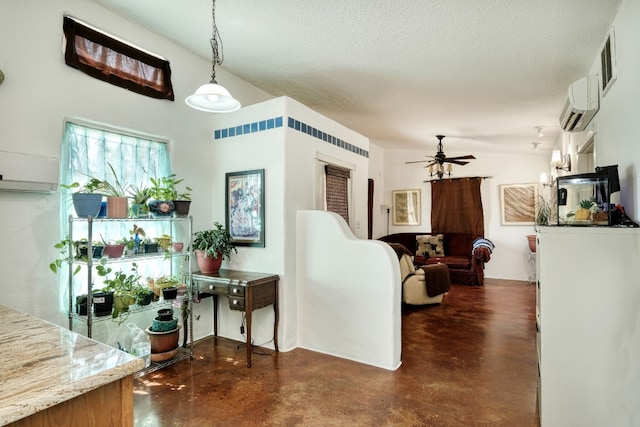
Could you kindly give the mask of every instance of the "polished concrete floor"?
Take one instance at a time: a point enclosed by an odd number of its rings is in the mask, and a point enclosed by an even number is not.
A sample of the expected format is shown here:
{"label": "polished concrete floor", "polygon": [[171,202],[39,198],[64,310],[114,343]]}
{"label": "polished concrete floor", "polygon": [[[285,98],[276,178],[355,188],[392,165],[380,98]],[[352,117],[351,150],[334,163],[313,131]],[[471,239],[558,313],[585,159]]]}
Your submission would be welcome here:
{"label": "polished concrete floor", "polygon": [[134,383],[134,413],[136,426],[512,426],[525,427],[539,425],[536,398],[537,376],[535,341],[535,288],[525,282],[487,279],[483,287],[453,286],[440,306],[403,308],[403,336],[402,365],[397,371],[389,371],[301,349],[275,354],[268,350],[257,349],[252,358],[253,368],[245,368],[245,348],[238,349],[238,342],[210,337],[195,343],[195,360],[186,360],[136,379]]}

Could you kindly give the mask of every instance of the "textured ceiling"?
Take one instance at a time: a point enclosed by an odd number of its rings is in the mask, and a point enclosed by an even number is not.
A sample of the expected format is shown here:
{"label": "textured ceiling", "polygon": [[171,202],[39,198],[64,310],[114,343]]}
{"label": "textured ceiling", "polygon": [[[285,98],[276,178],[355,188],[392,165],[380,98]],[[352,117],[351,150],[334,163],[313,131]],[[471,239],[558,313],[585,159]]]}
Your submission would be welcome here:
{"label": "textured ceiling", "polygon": [[[225,58],[223,68],[275,96],[287,95],[370,138],[371,142],[382,147],[435,150],[436,134],[446,134],[445,151],[531,151],[533,141],[541,142],[540,149],[550,149],[559,133],[558,120],[569,83],[587,74],[593,63],[622,0],[286,0],[216,0],[216,20],[223,42]],[[209,0],[93,0],[211,60],[211,4]],[[536,137],[535,126],[548,127],[543,138]],[[203,84],[211,71],[203,70]]]}

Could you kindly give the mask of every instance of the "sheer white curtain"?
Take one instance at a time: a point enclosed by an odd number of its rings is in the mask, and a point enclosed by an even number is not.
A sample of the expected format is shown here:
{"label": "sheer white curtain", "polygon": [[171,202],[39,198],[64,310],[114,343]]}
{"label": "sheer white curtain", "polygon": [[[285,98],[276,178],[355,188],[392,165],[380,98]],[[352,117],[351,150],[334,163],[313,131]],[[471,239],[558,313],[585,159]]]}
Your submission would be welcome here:
{"label": "sheer white curtain", "polygon": [[[109,165],[113,166],[121,184],[133,184],[137,186],[150,186],[150,177],[159,177],[169,175],[171,170],[167,146],[167,141],[157,140],[114,130],[91,126],[80,121],[76,122],[68,120],[64,122],[64,134],[62,143],[61,170],[60,182],[67,185],[77,181],[81,186],[92,177],[113,182],[114,178]],[[118,240],[130,236],[129,232],[132,228],[134,222],[110,222],[94,227],[93,240]],[[60,220],[61,240],[69,235],[69,215],[74,213],[69,190],[61,189],[61,211]],[[143,225],[148,237],[158,237],[170,231],[166,225],[146,221]],[[87,237],[86,223],[75,222],[73,229],[73,239],[78,240]],[[81,292],[87,286],[84,273],[77,276]],[[145,271],[141,272],[150,275],[154,274],[155,266],[145,264]],[[66,285],[66,275],[62,274],[63,281]],[[122,265],[123,270],[130,268],[126,265]]]}

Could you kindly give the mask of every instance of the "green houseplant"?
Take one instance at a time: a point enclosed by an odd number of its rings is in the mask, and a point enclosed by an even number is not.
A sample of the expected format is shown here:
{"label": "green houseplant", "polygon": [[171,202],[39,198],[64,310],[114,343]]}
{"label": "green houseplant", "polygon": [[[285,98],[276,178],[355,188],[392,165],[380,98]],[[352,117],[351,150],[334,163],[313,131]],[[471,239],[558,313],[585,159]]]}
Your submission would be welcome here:
{"label": "green houseplant", "polygon": [[71,196],[76,215],[80,218],[86,218],[89,216],[96,217],[100,212],[102,204],[103,193],[102,192],[102,181],[90,177],[88,182],[83,185],[77,182],[74,182],[70,184],[61,184],[60,187],[73,192]]}
{"label": "green houseplant", "polygon": [[[149,210],[154,214],[158,216],[163,215],[168,208],[169,204],[173,205],[171,211],[167,214],[172,214],[175,210],[177,216],[184,216],[188,215],[189,207],[191,200],[191,188],[186,186],[183,192],[178,191],[178,185],[182,183],[185,179],[178,179],[175,173],[162,177],[150,179],[152,184],[150,190],[152,199],[149,203]],[[162,202],[167,202],[164,206]]]}
{"label": "green houseplant", "polygon": [[112,315],[115,319],[123,313],[128,311],[129,306],[137,302],[141,287],[140,282],[141,277],[139,276],[136,263],[132,263],[131,272],[127,273],[120,270],[111,275],[112,269],[104,265],[99,265],[95,267],[98,275],[104,278],[104,284],[106,289],[113,291],[114,295],[114,305]]}
{"label": "green houseplant", "polygon": [[129,185],[128,194],[131,199],[132,203],[131,210],[131,216],[134,218],[138,218],[147,214],[148,210],[147,203],[151,197],[151,190],[142,184],[138,185],[133,184]]}
{"label": "green houseplant", "polygon": [[218,222],[214,222],[214,228],[196,232],[194,238],[192,246],[196,254],[198,265],[202,273],[213,273],[218,271],[224,258],[229,259],[233,250],[236,254],[238,252],[232,241],[230,233]]}

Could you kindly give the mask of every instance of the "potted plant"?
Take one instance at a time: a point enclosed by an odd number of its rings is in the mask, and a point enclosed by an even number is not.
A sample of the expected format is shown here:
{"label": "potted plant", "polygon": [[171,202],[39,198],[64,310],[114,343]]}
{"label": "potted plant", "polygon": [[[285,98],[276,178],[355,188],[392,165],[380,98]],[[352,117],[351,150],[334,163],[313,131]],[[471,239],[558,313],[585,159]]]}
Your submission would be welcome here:
{"label": "potted plant", "polygon": [[128,201],[127,194],[129,189],[129,185],[125,183],[121,183],[112,165],[108,163],[110,169],[114,179],[113,183],[106,180],[101,181],[104,194],[107,196],[107,217],[112,218],[128,218]]}
{"label": "potted plant", "polygon": [[125,244],[121,241],[123,240],[117,241],[110,241],[108,242],[103,240],[104,248],[103,255],[109,258],[119,258],[123,256],[125,248]]}
{"label": "potted plant", "polygon": [[[88,240],[85,238],[75,242],[76,252],[76,258],[86,260],[88,256]],[[101,258],[103,254],[104,247],[101,242],[92,242],[92,258]]]}
{"label": "potted plant", "polygon": [[177,195],[175,188],[175,179],[171,175],[167,177],[150,178],[152,185],[150,189],[150,199],[148,203],[149,212],[154,216],[159,217],[168,216],[172,215],[175,209],[175,205],[173,201]]}
{"label": "potted plant", "polygon": [[[153,291],[158,297],[162,296],[166,299],[175,299],[175,296],[177,296],[177,291],[180,281],[177,277],[171,276],[162,276],[156,279],[149,279],[149,285],[153,290]],[[166,296],[165,295],[165,290],[169,289]]]}
{"label": "potted plant", "polygon": [[[547,201],[542,195],[538,195],[538,198],[535,204],[535,225],[549,225],[552,213],[552,210],[550,205]],[[536,235],[527,235],[529,250],[534,253],[536,252]]]}
{"label": "potted plant", "polygon": [[140,305],[140,306],[144,306],[148,305],[152,302],[154,293],[152,289],[141,285],[139,285],[134,289],[134,293],[136,297],[136,303]]}
{"label": "potted plant", "polygon": [[[152,200],[149,201],[149,209],[154,216],[166,216],[171,215],[175,210],[177,216],[188,216],[189,206],[191,202],[191,188],[187,186],[184,192],[179,192],[177,186],[185,180],[178,179],[175,173],[167,176],[158,178],[151,178],[152,186],[150,190]],[[176,206],[176,202],[178,202],[179,208]]]}
{"label": "potted plant", "polygon": [[229,259],[232,251],[238,252],[235,246],[232,242],[230,233],[218,222],[214,222],[214,228],[209,230],[199,231],[194,234],[193,247],[196,254],[198,266],[202,273],[214,273],[218,271],[224,258]]}
{"label": "potted plant", "polygon": [[90,178],[88,182],[83,185],[77,182],[74,182],[70,184],[60,184],[61,187],[69,191],[74,191],[71,196],[73,204],[77,217],[82,218],[86,218],[90,216],[97,217],[100,212],[103,195],[101,191],[102,189],[102,182],[95,178]]}
{"label": "potted plant", "polygon": [[147,203],[151,196],[151,192],[149,188],[145,187],[141,184],[138,186],[134,184],[134,185],[129,186],[128,194],[131,199],[132,203],[131,208],[131,217],[136,218],[147,215],[148,211]]}
{"label": "potted plant", "polygon": [[97,274],[104,278],[104,284],[106,288],[113,291],[114,297],[114,304],[112,316],[114,319],[123,313],[128,311],[129,306],[135,304],[137,300],[137,295],[139,291],[141,277],[139,276],[136,263],[132,263],[131,272],[128,274],[121,270],[116,272],[111,277],[112,269],[101,264],[96,267]]}

